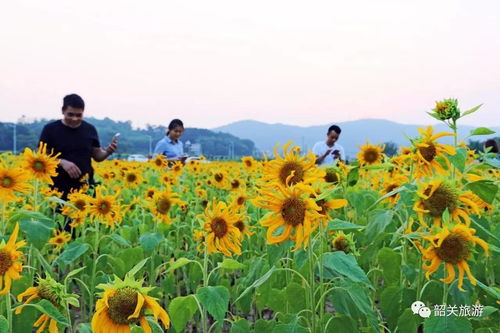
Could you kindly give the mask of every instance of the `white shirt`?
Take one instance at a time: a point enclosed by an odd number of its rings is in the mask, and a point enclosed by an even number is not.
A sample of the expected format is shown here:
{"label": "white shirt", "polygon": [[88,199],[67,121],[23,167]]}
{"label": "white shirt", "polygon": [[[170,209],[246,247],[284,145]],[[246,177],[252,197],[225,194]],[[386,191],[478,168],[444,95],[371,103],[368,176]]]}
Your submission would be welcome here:
{"label": "white shirt", "polygon": [[338,143],[334,143],[334,145],[330,147],[327,145],[325,141],[321,141],[314,144],[312,151],[317,157],[321,157],[327,150],[331,150],[331,153],[326,156],[322,162],[317,165],[323,166],[328,165],[334,165],[338,162],[337,161],[332,154],[333,150],[338,150],[340,155],[341,160],[346,161],[345,156],[344,148],[340,145]]}

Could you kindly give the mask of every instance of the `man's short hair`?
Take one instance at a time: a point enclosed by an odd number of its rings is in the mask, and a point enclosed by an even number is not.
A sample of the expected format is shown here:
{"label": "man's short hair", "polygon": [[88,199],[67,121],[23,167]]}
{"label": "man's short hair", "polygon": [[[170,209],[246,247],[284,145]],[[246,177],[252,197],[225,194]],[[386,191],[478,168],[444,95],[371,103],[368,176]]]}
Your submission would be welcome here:
{"label": "man's short hair", "polygon": [[63,102],[62,111],[64,111],[69,107],[71,107],[84,110],[85,106],[84,100],[78,95],[76,94],[71,94],[69,95],[68,95],[63,98]]}
{"label": "man's short hair", "polygon": [[332,130],[336,132],[336,133],[340,135],[341,134],[341,130],[339,126],[335,125],[330,126],[328,129],[328,133],[327,131],[328,135]]}

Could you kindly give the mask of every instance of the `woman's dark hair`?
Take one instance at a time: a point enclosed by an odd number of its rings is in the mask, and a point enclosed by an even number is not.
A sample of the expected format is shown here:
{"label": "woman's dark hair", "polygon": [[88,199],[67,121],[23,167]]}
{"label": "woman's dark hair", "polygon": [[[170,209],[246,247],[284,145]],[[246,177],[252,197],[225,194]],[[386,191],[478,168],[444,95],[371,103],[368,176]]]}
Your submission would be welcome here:
{"label": "woman's dark hair", "polygon": [[85,106],[84,100],[78,95],[76,94],[71,94],[69,95],[68,95],[63,98],[63,102],[62,111],[64,111],[69,107],[71,107],[84,110]]}
{"label": "woman's dark hair", "polygon": [[340,135],[341,134],[341,130],[339,126],[335,125],[333,125],[329,127],[328,130],[327,134],[328,134],[333,130],[338,134]]}
{"label": "woman's dark hair", "polygon": [[488,151],[491,153],[499,153],[500,151],[499,146],[496,140],[494,139],[487,139],[489,140],[485,141],[484,146],[485,150],[490,147],[492,148]]}
{"label": "woman's dark hair", "polygon": [[173,119],[170,123],[168,127],[167,133],[165,134],[169,135],[170,130],[172,130],[176,128],[176,127],[180,127],[184,128],[183,122],[179,119]]}

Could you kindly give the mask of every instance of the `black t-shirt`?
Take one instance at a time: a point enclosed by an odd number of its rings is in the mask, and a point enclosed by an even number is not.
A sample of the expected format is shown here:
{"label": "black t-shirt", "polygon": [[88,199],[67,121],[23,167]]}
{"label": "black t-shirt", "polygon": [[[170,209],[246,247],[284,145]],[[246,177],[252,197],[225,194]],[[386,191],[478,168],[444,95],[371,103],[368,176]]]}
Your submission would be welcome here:
{"label": "black t-shirt", "polygon": [[[93,171],[91,161],[93,148],[100,147],[100,144],[97,132],[94,126],[84,121],[76,128],[69,127],[63,124],[61,120],[58,120],[45,125],[40,136],[40,141],[46,143],[49,152],[53,149],[54,153],[61,153],[58,158],[67,160],[76,164],[81,171],[83,175],[88,174],[90,183],[93,184]],[[54,187],[64,192],[64,198],[72,188],[79,188],[82,184],[79,179],[72,179],[66,171],[60,165],[57,170],[59,176],[53,177]]]}

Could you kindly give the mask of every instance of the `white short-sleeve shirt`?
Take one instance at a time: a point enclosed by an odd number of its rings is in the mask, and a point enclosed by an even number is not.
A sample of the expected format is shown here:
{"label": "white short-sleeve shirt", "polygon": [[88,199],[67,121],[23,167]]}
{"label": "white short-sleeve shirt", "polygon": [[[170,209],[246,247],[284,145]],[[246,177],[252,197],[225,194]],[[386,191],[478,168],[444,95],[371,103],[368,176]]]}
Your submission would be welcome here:
{"label": "white short-sleeve shirt", "polygon": [[[325,141],[321,141],[314,144],[312,151],[318,157],[323,155],[327,150],[331,150],[333,152],[334,150],[338,150],[340,155],[340,157],[344,162],[345,160],[345,154],[344,149],[340,144],[336,143],[332,146],[331,147],[327,145]],[[336,160],[332,154],[331,153],[326,156],[322,162],[317,165],[323,166],[330,165],[334,165],[336,164]]]}

